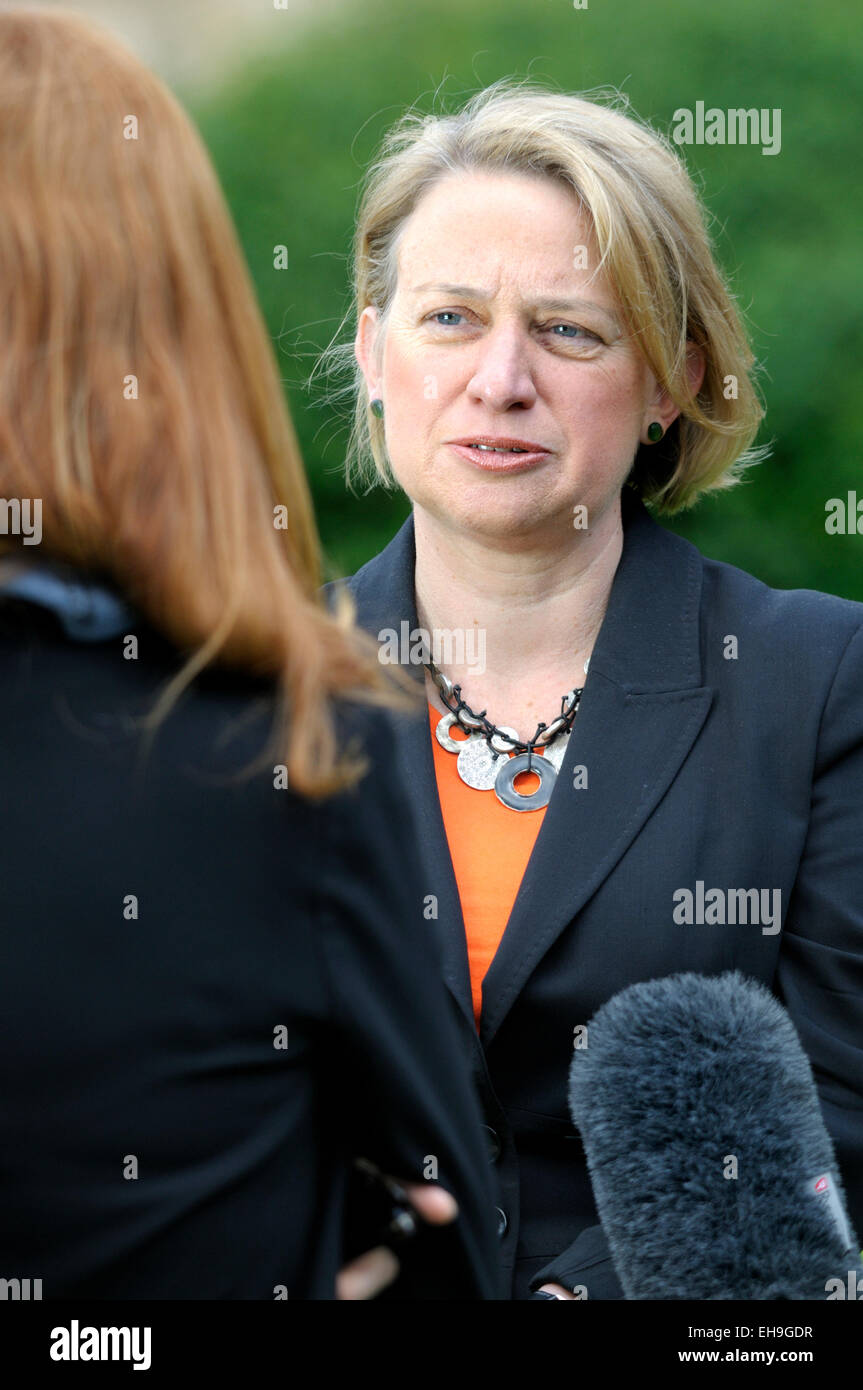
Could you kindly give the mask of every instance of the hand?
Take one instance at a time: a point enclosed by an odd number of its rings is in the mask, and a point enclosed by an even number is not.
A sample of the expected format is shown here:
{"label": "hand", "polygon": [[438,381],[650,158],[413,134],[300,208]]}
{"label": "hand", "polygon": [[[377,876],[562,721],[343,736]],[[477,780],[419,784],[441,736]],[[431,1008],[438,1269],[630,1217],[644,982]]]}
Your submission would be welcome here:
{"label": "hand", "polygon": [[559,1299],[567,1299],[577,1301],[573,1292],[556,1283],[546,1283],[539,1288],[538,1292],[547,1292],[552,1294]]}
{"label": "hand", "polygon": [[[343,1301],[359,1301],[373,1299],[396,1279],[400,1268],[399,1261],[391,1249],[381,1245],[361,1255],[342,1268],[336,1279],[336,1299]],[[450,1224],[458,1214],[458,1206],[451,1194],[439,1185],[426,1182],[412,1183],[398,1179],[405,1191],[413,1208],[426,1223],[432,1225]]]}

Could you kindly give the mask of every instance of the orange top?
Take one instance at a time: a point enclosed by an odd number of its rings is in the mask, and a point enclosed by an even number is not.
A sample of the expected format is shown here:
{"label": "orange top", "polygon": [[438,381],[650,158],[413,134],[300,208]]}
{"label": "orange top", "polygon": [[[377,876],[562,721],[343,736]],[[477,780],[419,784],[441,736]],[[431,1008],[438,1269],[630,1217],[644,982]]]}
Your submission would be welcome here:
{"label": "orange top", "polygon": [[[493,790],[481,791],[466,785],[457,774],[457,755],[440,746],[434,732],[442,714],[429,702],[431,737],[439,798],[465,925],[475,1021],[479,1028],[482,1000],[482,982],[500,942],[546,810],[516,811],[501,804]],[[519,790],[528,793],[539,780],[532,773],[519,780]],[[456,741],[467,737],[458,726],[451,727],[450,736]]]}

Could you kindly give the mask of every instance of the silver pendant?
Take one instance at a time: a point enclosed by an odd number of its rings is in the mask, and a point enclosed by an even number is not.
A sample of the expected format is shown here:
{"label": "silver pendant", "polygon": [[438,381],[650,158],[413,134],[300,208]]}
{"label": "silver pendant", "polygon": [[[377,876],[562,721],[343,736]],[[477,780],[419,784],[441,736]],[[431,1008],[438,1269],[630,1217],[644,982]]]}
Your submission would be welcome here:
{"label": "silver pendant", "polygon": [[497,733],[490,737],[489,742],[493,751],[499,754],[508,754],[514,751],[514,745],[520,741],[516,730],[509,726],[500,726]]}
{"label": "silver pendant", "polygon": [[[439,718],[435,727],[436,738],[445,751],[457,754],[457,773],[465,784],[477,790],[493,790],[503,805],[518,811],[529,811],[543,808],[548,804],[559,772],[566,757],[571,729],[571,719],[576,706],[576,692],[574,688],[564,696],[561,714],[547,726],[546,733],[551,735],[552,742],[531,755],[523,753],[514,754],[514,748],[520,741],[515,730],[503,725],[488,739],[482,731],[487,726],[485,720],[463,710],[461,718],[451,711]],[[531,770],[539,779],[539,786],[533,793],[523,794],[516,790],[515,783],[520,774]],[[454,686],[432,664],[430,668],[435,682],[446,698],[454,693]],[[456,723],[467,736],[459,741],[452,738],[450,731]],[[589,657],[582,665],[586,676],[590,661]],[[570,731],[562,732],[569,719]]]}
{"label": "silver pendant", "polygon": [[518,811],[530,811],[543,808],[548,804],[557,778],[557,772],[548,759],[535,753],[530,762],[530,771],[535,772],[540,779],[540,786],[532,793],[525,795],[515,789],[514,782],[520,773],[528,771],[529,755],[525,753],[509,758],[499,770],[493,787],[498,798],[505,806]]}
{"label": "silver pendant", "polygon": [[456,741],[449,734],[449,729],[459,722],[455,714],[449,713],[440,717],[435,729],[436,738],[441,746],[449,752],[459,753],[464,746],[464,740]]}
{"label": "silver pendant", "polygon": [[457,760],[457,771],[462,781],[472,788],[480,790],[489,790],[493,788],[502,761],[506,760],[507,755],[494,753],[484,737],[471,737],[461,745]]}

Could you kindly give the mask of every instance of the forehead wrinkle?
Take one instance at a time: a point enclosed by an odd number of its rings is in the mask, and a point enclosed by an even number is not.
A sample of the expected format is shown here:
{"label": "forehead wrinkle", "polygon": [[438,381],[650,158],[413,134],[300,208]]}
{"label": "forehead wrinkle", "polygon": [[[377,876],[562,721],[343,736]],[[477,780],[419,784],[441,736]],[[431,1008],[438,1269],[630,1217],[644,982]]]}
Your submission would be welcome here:
{"label": "forehead wrinkle", "polygon": [[[568,296],[562,294],[536,296],[530,295],[525,296],[525,301],[533,309],[544,311],[590,310],[600,313],[620,329],[620,323],[613,310],[593,301],[584,299],[579,296]],[[410,287],[406,292],[415,296],[428,291],[433,291],[486,301],[493,297],[493,292],[481,288],[446,282],[429,281]]]}

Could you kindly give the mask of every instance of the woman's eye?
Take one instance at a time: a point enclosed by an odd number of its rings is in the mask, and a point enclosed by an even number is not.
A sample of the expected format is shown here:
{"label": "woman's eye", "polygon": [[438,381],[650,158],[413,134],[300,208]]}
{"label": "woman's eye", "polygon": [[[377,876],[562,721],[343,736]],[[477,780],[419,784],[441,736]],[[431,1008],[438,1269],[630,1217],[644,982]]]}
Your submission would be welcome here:
{"label": "woman's eye", "polygon": [[597,335],[580,326],[563,323],[548,325],[553,335],[569,340],[591,339],[598,341]]}
{"label": "woman's eye", "polygon": [[[564,323],[553,323],[540,326],[540,330],[565,341],[591,343],[601,341],[598,335],[579,325]],[[469,321],[461,311],[441,310],[427,314],[427,320],[435,325],[445,327],[455,327],[465,324]]]}

